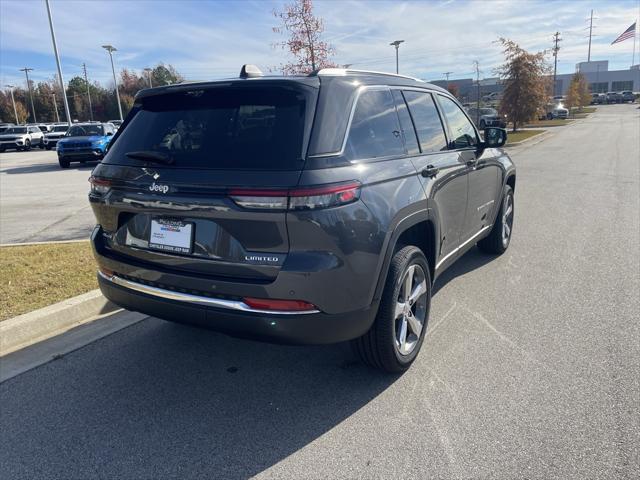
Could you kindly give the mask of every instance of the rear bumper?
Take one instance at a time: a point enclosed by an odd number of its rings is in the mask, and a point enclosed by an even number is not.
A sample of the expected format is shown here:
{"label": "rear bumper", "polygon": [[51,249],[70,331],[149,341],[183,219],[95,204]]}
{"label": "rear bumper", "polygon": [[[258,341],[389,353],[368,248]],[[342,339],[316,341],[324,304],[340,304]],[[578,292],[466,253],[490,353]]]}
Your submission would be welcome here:
{"label": "rear bumper", "polygon": [[327,344],[340,342],[359,337],[367,331],[373,321],[376,312],[374,308],[341,314],[326,314],[321,312],[300,314],[280,314],[236,311],[232,309],[201,305],[194,303],[167,298],[151,292],[145,293],[116,283],[108,277],[99,272],[98,277],[99,286],[104,296],[114,303],[126,309],[139,312],[166,320],[201,327],[235,336],[278,343],[297,344]]}
{"label": "rear bumper", "polygon": [[335,300],[330,281],[318,273],[302,276],[282,271],[274,282],[246,282],[240,279],[228,278],[222,280],[211,277],[182,273],[151,269],[133,259],[121,258],[104,246],[101,227],[96,227],[92,236],[92,245],[99,267],[115,273],[110,276],[99,273],[98,278],[100,288],[105,296],[114,303],[124,308],[171,321],[199,326],[236,336],[280,343],[299,344],[325,344],[341,342],[362,336],[371,326],[377,312],[377,302],[363,306],[351,304],[353,309],[336,308],[335,302],[314,312],[278,313],[250,309],[241,301],[242,297],[285,299],[296,290],[295,297],[321,306],[312,296],[328,297]]}

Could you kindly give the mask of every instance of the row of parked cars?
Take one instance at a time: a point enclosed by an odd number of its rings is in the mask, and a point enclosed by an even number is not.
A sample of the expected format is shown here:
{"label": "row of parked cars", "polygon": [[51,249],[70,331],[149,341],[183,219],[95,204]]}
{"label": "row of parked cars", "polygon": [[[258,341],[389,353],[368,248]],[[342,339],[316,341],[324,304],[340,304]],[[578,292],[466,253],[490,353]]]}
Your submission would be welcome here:
{"label": "row of parked cars", "polygon": [[121,123],[120,121],[112,121],[108,122],[97,122],[75,123],[70,126],[66,124],[41,124],[15,125],[2,125],[0,132],[0,152],[11,149],[19,151],[28,151],[32,148],[37,147],[49,150],[56,148],[59,163],[62,168],[68,168],[73,161],[84,163],[89,160],[99,160],[104,156],[107,146]]}
{"label": "row of parked cars", "polygon": [[592,96],[591,104],[603,104],[624,103],[628,102],[633,103],[635,102],[636,96],[632,91],[623,91],[621,92],[593,93]]}

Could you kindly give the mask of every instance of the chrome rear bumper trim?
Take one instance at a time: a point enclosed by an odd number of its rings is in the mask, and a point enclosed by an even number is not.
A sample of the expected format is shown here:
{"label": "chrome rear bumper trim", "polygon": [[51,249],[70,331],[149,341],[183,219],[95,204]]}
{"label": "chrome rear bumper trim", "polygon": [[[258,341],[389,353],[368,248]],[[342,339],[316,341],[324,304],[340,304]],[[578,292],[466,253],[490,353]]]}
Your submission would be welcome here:
{"label": "chrome rear bumper trim", "polygon": [[248,313],[255,313],[277,315],[300,315],[320,313],[320,310],[291,311],[254,309],[241,301],[221,299],[189,294],[158,288],[127,280],[116,275],[109,276],[98,270],[98,274],[105,280],[119,286],[155,297],[187,303],[192,304],[232,310]]}

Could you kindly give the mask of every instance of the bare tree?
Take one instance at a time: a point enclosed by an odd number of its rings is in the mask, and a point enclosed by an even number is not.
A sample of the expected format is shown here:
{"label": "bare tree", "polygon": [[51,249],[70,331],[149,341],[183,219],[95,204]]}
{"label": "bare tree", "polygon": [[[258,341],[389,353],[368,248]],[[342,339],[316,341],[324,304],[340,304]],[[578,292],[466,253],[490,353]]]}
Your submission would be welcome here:
{"label": "bare tree", "polygon": [[546,104],[546,83],[544,79],[545,74],[549,73],[549,68],[545,61],[543,52],[535,53],[529,53],[511,40],[500,38],[498,42],[502,44],[506,62],[495,71],[501,77],[504,87],[500,108],[501,113],[506,114],[508,118],[513,124],[514,133],[520,124],[525,123],[535,118],[536,112]]}
{"label": "bare tree", "polygon": [[306,74],[319,69],[337,66],[329,59],[334,53],[334,49],[329,44],[322,40],[322,34],[324,30],[324,24],[322,19],[314,15],[312,0],[294,0],[293,3],[285,4],[283,12],[273,11],[274,16],[280,20],[281,25],[272,29],[276,33],[288,35],[288,40],[273,45],[288,51],[294,59],[280,67],[284,75],[299,74]]}

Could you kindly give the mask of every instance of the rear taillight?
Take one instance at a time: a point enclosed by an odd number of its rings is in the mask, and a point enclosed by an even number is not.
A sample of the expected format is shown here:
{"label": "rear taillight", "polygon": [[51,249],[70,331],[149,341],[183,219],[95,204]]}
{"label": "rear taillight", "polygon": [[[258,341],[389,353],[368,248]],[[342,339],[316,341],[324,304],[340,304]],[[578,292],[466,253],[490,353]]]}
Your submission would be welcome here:
{"label": "rear taillight", "polygon": [[244,297],[243,302],[252,309],[274,311],[294,311],[299,312],[312,311],[316,311],[317,307],[310,303],[300,300],[263,299],[248,297]]}
{"label": "rear taillight", "polygon": [[288,190],[233,189],[229,191],[230,198],[237,204],[245,208],[276,210],[286,210],[288,203]]}
{"label": "rear taillight", "polygon": [[91,185],[91,192],[99,195],[103,195],[109,192],[111,188],[111,181],[104,179],[92,176],[88,179]]}
{"label": "rear taillight", "polygon": [[305,210],[326,208],[344,205],[357,201],[360,196],[361,183],[354,181],[350,182],[312,187],[295,188],[288,190],[251,189],[233,189],[229,191],[229,195],[236,204],[245,208],[280,210]]}

